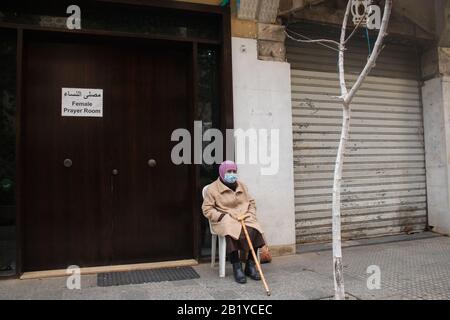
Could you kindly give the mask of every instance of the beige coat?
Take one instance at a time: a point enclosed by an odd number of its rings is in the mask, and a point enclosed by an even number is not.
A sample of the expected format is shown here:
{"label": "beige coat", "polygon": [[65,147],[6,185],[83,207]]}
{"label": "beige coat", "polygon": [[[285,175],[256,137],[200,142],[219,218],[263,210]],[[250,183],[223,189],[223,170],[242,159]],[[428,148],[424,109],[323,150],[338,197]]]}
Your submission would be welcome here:
{"label": "beige coat", "polygon": [[[262,233],[264,233],[256,218],[256,207],[254,199],[250,195],[247,188],[242,182],[238,181],[238,185],[235,192],[223,184],[219,178],[207,188],[202,208],[204,216],[210,220],[213,231],[221,236],[230,236],[238,240],[242,230],[241,224],[238,220],[239,217],[250,213],[250,217],[246,221],[246,225],[255,229]],[[220,222],[217,221],[224,212],[226,214]]]}

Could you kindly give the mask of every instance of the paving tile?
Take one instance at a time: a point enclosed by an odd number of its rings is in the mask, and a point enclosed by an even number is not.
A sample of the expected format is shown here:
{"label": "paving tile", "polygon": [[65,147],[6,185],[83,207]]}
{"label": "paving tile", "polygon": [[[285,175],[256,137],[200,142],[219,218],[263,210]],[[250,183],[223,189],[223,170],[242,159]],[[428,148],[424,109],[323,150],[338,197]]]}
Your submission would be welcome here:
{"label": "paving tile", "polygon": [[[212,269],[208,263],[193,267],[201,275],[199,279],[102,288],[97,287],[96,275],[82,276],[81,281],[82,290],[69,290],[66,286],[66,278],[26,280],[0,280],[0,299],[74,299],[93,300],[99,299],[116,300],[121,299],[132,300],[139,299],[162,300],[166,299],[177,300],[290,300],[317,300],[332,299],[334,292],[331,251],[320,251],[291,256],[275,258],[272,263],[262,266],[272,293],[268,298],[261,282],[249,279],[247,284],[241,285],[234,282],[231,265],[227,265],[227,276],[223,279],[218,277],[218,267]],[[349,299],[376,300],[450,300],[450,237],[436,237],[416,240],[387,243],[381,241],[377,244],[345,248],[343,252],[345,288]],[[371,274],[367,273],[369,266],[378,266],[380,270],[381,290],[369,290],[366,283]]]}

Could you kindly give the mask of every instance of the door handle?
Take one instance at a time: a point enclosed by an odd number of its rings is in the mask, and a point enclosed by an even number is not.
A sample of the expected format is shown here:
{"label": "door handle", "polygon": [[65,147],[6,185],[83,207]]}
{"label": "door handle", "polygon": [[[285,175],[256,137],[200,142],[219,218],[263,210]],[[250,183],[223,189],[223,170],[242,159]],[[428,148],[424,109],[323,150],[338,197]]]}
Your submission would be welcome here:
{"label": "door handle", "polygon": [[63,163],[66,168],[68,168],[72,167],[73,163],[71,159],[65,159]]}
{"label": "door handle", "polygon": [[148,162],[149,167],[151,168],[155,168],[157,165],[157,164],[156,160],[152,159],[151,158]]}
{"label": "door handle", "polygon": [[111,193],[114,193],[114,177],[117,176],[118,176],[119,172],[119,170],[117,169],[113,169],[112,171],[111,180],[110,178],[111,182],[110,180],[111,184]]}

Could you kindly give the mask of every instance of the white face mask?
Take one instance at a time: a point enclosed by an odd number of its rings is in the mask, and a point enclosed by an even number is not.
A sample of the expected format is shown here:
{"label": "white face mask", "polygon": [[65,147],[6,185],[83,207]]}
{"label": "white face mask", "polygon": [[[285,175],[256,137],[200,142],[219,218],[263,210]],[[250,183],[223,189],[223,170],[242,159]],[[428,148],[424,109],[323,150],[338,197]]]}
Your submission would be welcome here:
{"label": "white face mask", "polygon": [[224,177],[224,181],[227,183],[232,184],[236,183],[238,179],[238,177],[237,173],[226,173]]}

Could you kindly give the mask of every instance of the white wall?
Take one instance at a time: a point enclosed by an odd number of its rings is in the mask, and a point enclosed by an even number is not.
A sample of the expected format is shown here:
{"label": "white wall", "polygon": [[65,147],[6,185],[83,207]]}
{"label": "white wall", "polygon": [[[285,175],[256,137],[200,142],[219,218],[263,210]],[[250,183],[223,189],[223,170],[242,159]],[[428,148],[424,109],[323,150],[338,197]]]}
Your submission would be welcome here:
{"label": "white wall", "polygon": [[433,227],[433,231],[443,234],[450,235],[450,152],[450,78],[444,77],[442,78],[437,78],[426,81],[423,90],[424,126],[426,157],[427,183],[427,194],[429,225]]}
{"label": "white wall", "polygon": [[235,129],[280,129],[279,173],[272,176],[263,176],[260,171],[261,165],[239,164],[239,174],[242,181],[248,185],[251,193],[256,198],[257,214],[260,222],[265,231],[266,238],[269,246],[294,246],[296,241],[295,236],[295,210],[293,164],[293,142],[292,125],[290,65],[286,63],[257,60],[257,41],[252,39],[232,38],[233,77],[234,103],[234,117]]}

